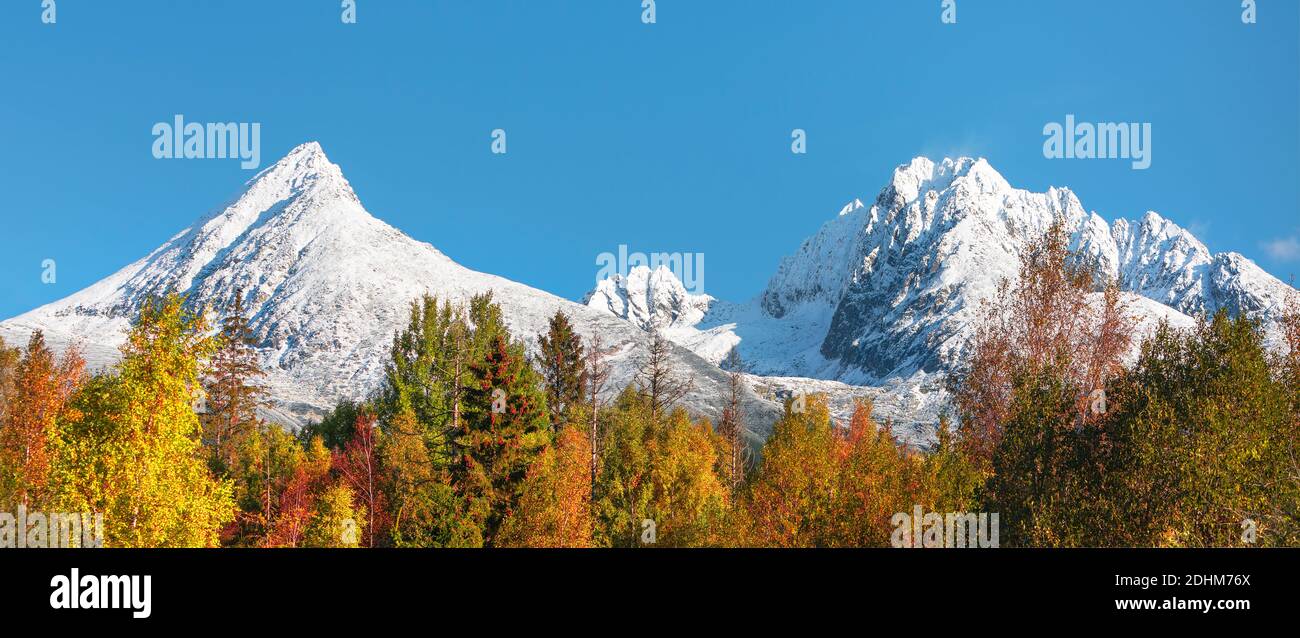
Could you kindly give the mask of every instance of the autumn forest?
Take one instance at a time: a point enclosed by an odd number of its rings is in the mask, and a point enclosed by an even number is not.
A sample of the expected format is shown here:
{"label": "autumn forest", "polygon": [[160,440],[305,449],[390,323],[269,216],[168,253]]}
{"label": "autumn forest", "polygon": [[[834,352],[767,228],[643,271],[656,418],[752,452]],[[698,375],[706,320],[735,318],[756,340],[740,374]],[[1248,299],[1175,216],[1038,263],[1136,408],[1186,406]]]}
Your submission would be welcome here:
{"label": "autumn forest", "polygon": [[906,446],[862,399],[847,419],[835,418],[825,396],[789,397],[776,423],[747,423],[741,405],[748,388],[743,362],[733,354],[715,422],[680,407],[691,381],[671,365],[667,339],[653,333],[634,384],[610,389],[605,344],[578,336],[566,315],[557,312],[531,357],[489,295],[459,306],[430,296],[411,302],[407,327],[394,336],[381,387],[363,400],[340,402],[326,417],[294,432],[260,417],[269,397],[242,302],[224,310],[225,321],[210,327],[203,303],[172,294],[141,307],[114,368],[91,372],[75,349],[55,354],[38,332],[21,349],[0,344],[0,511],[91,512],[103,515],[103,545],[114,547],[890,547],[896,512],[997,512],[1002,547],[1138,546],[1142,547],[1300,546],[1300,315],[1294,302],[1275,346],[1252,317],[1219,312],[1189,331],[1163,326],[1140,337],[1125,313],[1123,295],[1068,247],[1058,226],[1031,247],[1019,277],[983,308],[965,367],[949,375],[950,406],[928,447]]}

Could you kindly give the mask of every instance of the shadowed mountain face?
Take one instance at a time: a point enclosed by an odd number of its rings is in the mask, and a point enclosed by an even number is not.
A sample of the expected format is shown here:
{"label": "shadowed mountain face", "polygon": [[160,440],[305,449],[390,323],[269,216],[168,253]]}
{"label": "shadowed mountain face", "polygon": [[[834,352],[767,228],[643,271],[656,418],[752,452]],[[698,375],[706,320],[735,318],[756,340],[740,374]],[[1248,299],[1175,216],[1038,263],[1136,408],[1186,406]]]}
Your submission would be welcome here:
{"label": "shadowed mountain face", "polygon": [[[1014,188],[983,159],[963,158],[938,162],[918,158],[898,168],[870,207],[855,199],[782,262],[763,293],[745,305],[671,295],[645,295],[634,278],[604,282],[592,295],[603,309],[616,306],[602,300],[629,298],[674,306],[637,311],[630,316],[674,317],[669,335],[703,356],[717,362],[733,347],[761,374],[814,377],[870,385],[942,372],[961,362],[976,314],[1003,280],[1015,282],[1025,247],[1058,220],[1072,233],[1073,247],[1125,290],[1130,311],[1147,331],[1163,318],[1185,327],[1197,316],[1223,308],[1252,315],[1271,325],[1294,290],[1237,253],[1213,254],[1189,232],[1152,212],[1136,223],[1120,219],[1109,226],[1099,215],[1087,212],[1071,190],[1054,188],[1040,194]],[[655,289],[674,290],[668,282],[658,281]]]}

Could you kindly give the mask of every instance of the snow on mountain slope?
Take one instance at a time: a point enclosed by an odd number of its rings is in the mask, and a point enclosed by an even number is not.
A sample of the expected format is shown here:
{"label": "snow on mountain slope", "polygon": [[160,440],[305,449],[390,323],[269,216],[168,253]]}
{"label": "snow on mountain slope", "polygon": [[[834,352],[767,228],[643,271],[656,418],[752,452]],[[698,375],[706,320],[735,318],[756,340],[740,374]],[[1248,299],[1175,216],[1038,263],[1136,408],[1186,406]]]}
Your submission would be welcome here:
{"label": "snow on mountain slope", "polygon": [[666,328],[682,325],[696,325],[708,310],[714,299],[707,295],[692,295],[667,266],[661,265],[653,270],[646,266],[636,266],[625,276],[617,274],[597,283],[597,287],[584,298],[583,303],[590,307],[604,311],[629,321],[643,329]]}
{"label": "snow on mountain slope", "polygon": [[1139,224],[1118,219],[1112,228],[1120,259],[1119,276],[1125,288],[1191,315],[1211,314],[1222,308],[1234,314],[1244,312],[1267,320],[1275,318],[1278,309],[1284,305],[1293,288],[1264,271],[1251,261],[1238,253],[1211,254],[1207,247],[1188,232],[1153,212],[1148,212]]}
{"label": "snow on mountain slope", "polygon": [[917,158],[897,168],[870,208],[855,199],[782,262],[763,293],[746,305],[715,301],[693,329],[679,322],[670,336],[713,362],[734,346],[755,373],[772,376],[804,376],[867,385],[929,378],[960,363],[976,314],[1002,280],[1016,280],[1026,246],[1059,219],[1072,234],[1073,247],[1094,261],[1102,273],[1121,283],[1127,304],[1143,335],[1164,319],[1179,327],[1193,324],[1192,316],[1224,308],[1252,313],[1268,323],[1294,290],[1237,253],[1214,255],[1191,234],[1152,212],[1137,223],[1119,220],[1109,227],[1099,215],[1087,212],[1073,192],[1056,187],[1040,194],[1014,188],[983,159],[962,158],[939,161]]}
{"label": "snow on mountain slope", "polygon": [[[292,426],[316,416],[342,398],[360,398],[378,385],[392,337],[405,323],[409,303],[426,292],[457,303],[491,290],[512,332],[532,348],[557,309],[568,313],[583,336],[599,333],[612,352],[611,394],[631,382],[648,337],[644,331],[605,313],[505,279],[461,267],[432,246],[409,237],[366,212],[337,165],[330,162],[318,143],[304,144],[251,180],[240,197],[184,230],[144,258],[74,295],[0,323],[0,333],[9,342],[23,342],[33,330],[42,330],[56,347],[80,343],[92,364],[103,366],[115,361],[131,317],[144,299],[171,289],[187,294],[190,301],[224,311],[239,291],[243,292],[277,409],[272,415]],[[682,347],[674,350],[674,364],[695,382],[696,390],[686,398],[687,407],[701,414],[717,416],[725,374]],[[746,407],[756,423],[769,424],[777,404],[752,397]]]}
{"label": "snow on mountain slope", "polygon": [[668,266],[661,265],[653,270],[646,266],[636,266],[625,275],[616,274],[598,282],[596,287],[584,297],[583,303],[592,309],[619,317],[646,331],[659,330],[667,337],[716,365],[723,359],[738,340],[724,330],[700,331],[696,327],[713,305],[716,299],[708,295],[690,293]]}
{"label": "snow on mountain slope", "polygon": [[746,362],[752,391],[745,408],[759,437],[772,422],[782,399],[798,392],[827,391],[838,416],[846,416],[854,397],[871,397],[904,438],[921,442],[944,402],[941,379],[946,368],[959,362],[974,314],[1003,278],[1015,278],[1024,246],[1060,217],[1074,233],[1074,245],[1122,283],[1142,331],[1161,319],[1189,326],[1189,314],[1224,308],[1254,313],[1267,320],[1293,291],[1237,253],[1213,255],[1188,232],[1151,212],[1137,224],[1121,220],[1109,226],[1065,188],[1038,194],[1012,188],[986,161],[964,158],[935,163],[921,157],[898,169],[871,206],[854,199],[784,261],[761,296],[739,305],[689,293],[670,270],[641,268],[603,282],[580,304],[495,276],[465,269],[428,244],[413,239],[367,213],[341,172],[314,142],[297,148],[250,181],[234,201],[201,218],[142,259],[71,296],[0,323],[0,337],[17,344],[39,329],[56,348],[79,344],[93,366],[111,365],[137,307],[147,298],[173,289],[220,312],[242,291],[277,408],[271,416],[288,425],[298,425],[342,399],[362,397],[378,385],[392,335],[404,325],[409,302],[427,292],[459,303],[491,290],[513,332],[532,348],[557,309],[568,313],[582,335],[599,334],[612,350],[609,394],[631,383],[651,329],[661,330],[677,344],[673,362],[696,386],[684,403],[696,413],[716,417],[726,377],[716,365],[734,348]]}

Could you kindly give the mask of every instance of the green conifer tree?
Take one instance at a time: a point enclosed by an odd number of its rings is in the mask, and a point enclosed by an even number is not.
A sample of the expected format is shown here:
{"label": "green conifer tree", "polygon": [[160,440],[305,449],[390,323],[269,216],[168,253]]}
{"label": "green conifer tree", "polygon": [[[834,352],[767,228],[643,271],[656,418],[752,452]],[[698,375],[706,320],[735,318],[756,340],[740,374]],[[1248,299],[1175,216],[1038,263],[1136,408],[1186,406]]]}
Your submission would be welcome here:
{"label": "green conifer tree", "polygon": [[456,441],[460,456],[453,478],[458,491],[466,500],[471,518],[479,522],[485,544],[492,545],[499,527],[517,505],[524,478],[535,457],[549,441],[550,430],[547,426],[546,403],[539,376],[528,362],[521,342],[508,343],[506,334],[498,334],[483,359],[470,365],[474,380],[466,395],[466,409],[459,436]]}
{"label": "green conifer tree", "polygon": [[568,317],[558,310],[550,320],[548,333],[539,336],[539,365],[545,385],[551,425],[557,430],[570,421],[571,412],[583,403],[587,382],[584,347],[581,339],[574,331]]}
{"label": "green conifer tree", "polygon": [[258,381],[266,376],[259,363],[255,340],[247,319],[242,293],[237,290],[234,300],[224,321],[204,384],[206,398],[201,418],[204,442],[210,449],[213,468],[224,475],[236,459],[236,451],[242,439],[259,428],[257,410],[267,405],[269,395]]}

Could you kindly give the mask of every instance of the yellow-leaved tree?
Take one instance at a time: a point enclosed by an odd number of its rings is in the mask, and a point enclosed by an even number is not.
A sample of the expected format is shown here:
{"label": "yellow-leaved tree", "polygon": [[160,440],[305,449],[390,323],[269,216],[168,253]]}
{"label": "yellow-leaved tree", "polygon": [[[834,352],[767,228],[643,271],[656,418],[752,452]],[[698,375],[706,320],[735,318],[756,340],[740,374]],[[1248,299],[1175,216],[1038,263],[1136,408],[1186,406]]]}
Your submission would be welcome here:
{"label": "yellow-leaved tree", "polygon": [[201,452],[199,420],[193,408],[201,395],[201,367],[214,348],[204,316],[186,308],[183,297],[173,294],[146,302],[121,349],[123,357],[113,373],[94,376],[73,398],[75,418],[62,421],[55,435],[51,489],[62,511],[103,513],[105,547],[213,547],[218,545],[220,528],[233,519],[235,510],[230,483],[213,478]]}
{"label": "yellow-leaved tree", "polygon": [[522,486],[519,506],[503,524],[500,540],[502,546],[527,547],[592,547],[590,443],[580,427],[570,425],[562,428],[554,443],[548,445],[531,466]]}
{"label": "yellow-leaved tree", "polygon": [[775,425],[762,451],[762,460],[750,484],[747,503],[751,522],[747,544],[763,547],[823,547],[833,545],[830,532],[835,511],[836,489],[839,481],[838,440],[832,428],[828,404],[825,395],[798,396],[787,400],[784,415]]}

